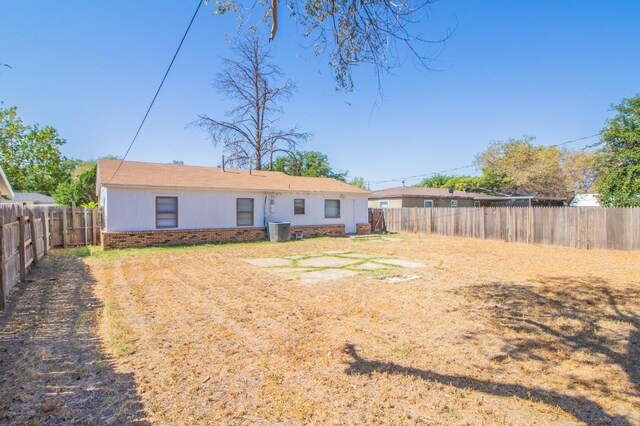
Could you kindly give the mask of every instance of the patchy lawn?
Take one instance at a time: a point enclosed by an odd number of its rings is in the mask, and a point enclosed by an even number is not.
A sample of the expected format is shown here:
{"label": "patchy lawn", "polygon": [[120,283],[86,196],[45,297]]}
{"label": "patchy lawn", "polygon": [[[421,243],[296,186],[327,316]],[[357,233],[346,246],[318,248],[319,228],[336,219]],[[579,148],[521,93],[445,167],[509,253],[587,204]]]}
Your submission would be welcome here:
{"label": "patchy lawn", "polygon": [[129,372],[117,372],[110,357],[105,354],[96,332],[96,320],[103,307],[93,292],[94,282],[88,269],[79,256],[88,255],[88,249],[72,249],[67,251],[57,250],[41,260],[34,273],[28,276],[27,282],[19,284],[12,292],[5,312],[0,313],[0,423],[20,425],[31,424],[144,424],[146,416],[142,409],[142,403],[137,394],[133,375]]}
{"label": "patchy lawn", "polygon": [[[84,259],[96,278],[96,295],[106,307],[99,329],[108,352],[115,357],[119,373],[133,375],[149,420],[160,423],[347,423],[413,424],[418,423],[497,424],[565,423],[640,424],[640,253],[587,251],[443,237],[403,235],[389,240],[320,239],[279,244],[263,243],[104,252]],[[306,281],[292,273],[277,272],[278,267],[300,268],[300,273],[347,267],[343,262],[328,263],[320,254],[332,253],[369,263],[392,257],[423,266],[405,270],[421,278],[395,284],[374,278],[387,270],[364,269],[332,280]],[[291,262],[282,259],[317,261]]]}

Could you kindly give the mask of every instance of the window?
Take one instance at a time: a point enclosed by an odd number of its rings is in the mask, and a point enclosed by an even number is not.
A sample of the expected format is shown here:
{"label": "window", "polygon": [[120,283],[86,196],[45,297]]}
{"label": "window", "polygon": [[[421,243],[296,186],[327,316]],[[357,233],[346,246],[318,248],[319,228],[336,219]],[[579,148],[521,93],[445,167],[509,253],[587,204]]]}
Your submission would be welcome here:
{"label": "window", "polygon": [[294,214],[297,215],[304,215],[305,213],[305,199],[294,199]]}
{"label": "window", "polygon": [[237,198],[237,226],[253,226],[254,222],[254,199],[250,198]]}
{"label": "window", "polygon": [[458,206],[458,201],[456,200],[451,200],[450,205],[453,208],[457,208]]}
{"label": "window", "polygon": [[379,201],[379,208],[383,209],[384,208],[388,208],[389,206],[389,202],[387,201]]}
{"label": "window", "polygon": [[474,207],[480,207],[481,205],[480,201],[474,201]]}
{"label": "window", "polygon": [[424,200],[424,202],[423,207],[428,208],[433,208],[434,206],[434,201],[432,200]]}
{"label": "window", "polygon": [[156,197],[156,228],[178,228],[178,197],[163,197]]}
{"label": "window", "polygon": [[340,200],[325,200],[325,218],[339,218],[340,216]]}

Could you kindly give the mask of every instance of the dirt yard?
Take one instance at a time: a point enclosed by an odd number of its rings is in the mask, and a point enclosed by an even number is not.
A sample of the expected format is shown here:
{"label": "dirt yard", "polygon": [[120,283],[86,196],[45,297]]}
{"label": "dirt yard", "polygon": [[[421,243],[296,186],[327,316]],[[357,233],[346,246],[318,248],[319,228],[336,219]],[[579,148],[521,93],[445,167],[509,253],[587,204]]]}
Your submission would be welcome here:
{"label": "dirt yard", "polygon": [[[59,345],[45,340],[58,320],[66,324],[55,339],[71,341],[86,359],[105,356],[95,392],[103,392],[107,378],[121,387],[121,402],[127,407],[143,406],[143,415],[131,408],[121,410],[129,421],[142,419],[159,424],[550,424],[640,424],[640,253],[586,251],[443,237],[402,235],[385,240],[319,239],[280,244],[268,243],[113,251],[67,261],[60,273],[86,280],[86,286],[74,285],[59,299],[72,298],[73,311],[90,312],[84,320],[67,320],[55,308],[43,308],[56,321],[30,317],[46,324],[24,360],[11,361],[14,365],[33,364],[42,345],[53,347],[53,360]],[[32,383],[16,373],[7,379],[3,371],[3,418],[22,411],[29,401],[5,402],[11,382]],[[32,339],[30,334],[5,325],[3,339],[10,337],[15,344]],[[42,408],[50,418],[63,418],[64,392],[60,404]],[[79,373],[81,389],[95,373]],[[117,415],[96,404],[105,419]],[[102,339],[101,348],[87,335],[91,331]],[[96,330],[92,321],[94,309],[100,314]],[[44,396],[49,394],[30,385],[29,391]],[[90,411],[99,399],[83,403]],[[72,362],[79,356],[71,348]]]}

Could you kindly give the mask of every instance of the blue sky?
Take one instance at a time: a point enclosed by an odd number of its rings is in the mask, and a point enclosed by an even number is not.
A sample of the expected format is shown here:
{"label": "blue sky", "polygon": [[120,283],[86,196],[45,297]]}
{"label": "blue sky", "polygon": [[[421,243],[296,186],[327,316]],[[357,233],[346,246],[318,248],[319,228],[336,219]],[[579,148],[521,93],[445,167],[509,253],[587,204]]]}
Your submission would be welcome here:
{"label": "blue sky", "polygon": [[[364,67],[356,71],[356,87],[353,93],[337,93],[325,57],[315,57],[309,45],[285,14],[272,53],[287,77],[298,83],[297,95],[286,105],[283,126],[298,126],[314,135],[304,148],[326,152],[335,168],[370,181],[393,179],[468,165],[491,141],[526,135],[536,136],[540,144],[553,144],[597,133],[611,114],[608,106],[640,92],[640,1],[471,1],[443,0],[434,6],[425,28],[436,38],[455,25],[456,31],[432,65],[439,71],[423,72],[408,58],[383,80],[384,98],[377,98],[377,85],[372,70]],[[87,159],[105,154],[123,155],[152,97],[196,5],[195,1],[173,0],[31,2],[2,0],[0,6],[0,63],[9,63],[13,69],[0,68],[0,99],[7,105],[16,105],[25,121],[55,126],[68,141],[62,150],[66,156]],[[218,165],[222,153],[197,129],[187,127],[200,113],[221,117],[230,106],[210,85],[223,57],[230,52],[225,36],[235,34],[236,18],[212,16],[212,7],[202,8],[157,102],[128,159],[164,162],[180,159],[187,164]],[[594,140],[569,145],[579,149]],[[377,188],[399,184],[392,182],[373,186]]]}

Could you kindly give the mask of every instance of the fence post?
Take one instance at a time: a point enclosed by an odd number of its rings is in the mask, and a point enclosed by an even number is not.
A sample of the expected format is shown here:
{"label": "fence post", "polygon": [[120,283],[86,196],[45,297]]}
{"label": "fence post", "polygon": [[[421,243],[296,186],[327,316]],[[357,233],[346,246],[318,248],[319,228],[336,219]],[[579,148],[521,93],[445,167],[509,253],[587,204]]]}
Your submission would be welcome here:
{"label": "fence post", "polygon": [[95,246],[96,245],[98,244],[98,240],[97,236],[98,234],[97,225],[97,219],[98,209],[94,207],[91,211],[92,221],[92,242]]}
{"label": "fence post", "polygon": [[4,219],[1,213],[0,216],[0,310],[5,310],[5,289],[6,287],[5,282],[6,278],[5,273],[5,261],[4,238]]}
{"label": "fence post", "polygon": [[33,210],[29,210],[28,214],[30,226],[31,236],[31,242],[33,258],[33,265],[37,264],[38,259],[37,246],[37,240],[35,216]]}
{"label": "fence post", "polygon": [[49,238],[50,226],[48,220],[48,206],[41,211],[42,221],[43,243],[43,251],[44,255],[48,255],[49,243]]}
{"label": "fence post", "polygon": [[18,217],[19,231],[19,256],[20,278],[23,283],[26,278],[26,260],[25,233],[25,220],[22,214]]}
{"label": "fence post", "polygon": [[67,212],[66,207],[62,207],[62,218],[60,219],[62,223],[62,231],[63,243],[63,247],[66,248],[68,244],[67,227]]}

